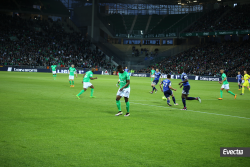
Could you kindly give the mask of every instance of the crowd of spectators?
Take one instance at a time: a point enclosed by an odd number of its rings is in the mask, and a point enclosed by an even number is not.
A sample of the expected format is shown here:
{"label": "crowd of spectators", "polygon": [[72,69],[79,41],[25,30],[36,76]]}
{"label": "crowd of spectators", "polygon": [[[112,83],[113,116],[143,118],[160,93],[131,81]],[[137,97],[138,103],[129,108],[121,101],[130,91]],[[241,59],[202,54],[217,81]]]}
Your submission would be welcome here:
{"label": "crowd of spectators", "polygon": [[[204,75],[209,76],[219,75],[219,70],[224,68],[228,77],[235,77],[238,71],[242,72],[250,67],[250,41],[245,41],[243,42],[235,42],[213,43],[209,43],[201,45],[196,46],[175,56],[167,58],[153,65],[153,67],[158,68],[163,72],[169,74],[178,74],[181,69],[184,69],[185,72],[190,75]],[[146,73],[150,73],[152,66],[149,66],[146,70],[145,68],[136,72]]]}
{"label": "crowd of spectators", "polygon": [[86,68],[95,67],[100,67],[109,68],[110,64],[106,59],[106,55],[100,50],[96,47],[92,45],[90,41],[82,34],[74,32],[68,33],[63,29],[62,25],[57,22],[53,22],[52,20],[43,20],[23,19],[17,16],[13,17],[2,14],[0,16],[0,65],[17,65],[40,66],[49,66],[54,63],[63,67],[67,67],[73,64],[77,67],[82,67]]}

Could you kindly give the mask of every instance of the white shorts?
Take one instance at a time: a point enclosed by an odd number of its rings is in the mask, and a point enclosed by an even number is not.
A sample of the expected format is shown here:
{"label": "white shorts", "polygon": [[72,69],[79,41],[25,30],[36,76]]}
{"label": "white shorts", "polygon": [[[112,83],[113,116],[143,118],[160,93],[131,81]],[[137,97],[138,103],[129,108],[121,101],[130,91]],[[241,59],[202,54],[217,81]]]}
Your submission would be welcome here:
{"label": "white shorts", "polygon": [[52,74],[56,74],[56,71],[52,71]]}
{"label": "white shorts", "polygon": [[69,76],[69,80],[74,80],[74,76]]}
{"label": "white shorts", "polygon": [[246,80],[242,80],[242,85],[245,81]]}
{"label": "white shorts", "polygon": [[227,90],[229,89],[229,84],[225,84],[225,85],[222,84],[221,88],[223,88]]}
{"label": "white shorts", "polygon": [[91,86],[93,85],[89,82],[83,82],[83,88],[87,88],[86,89]]}
{"label": "white shorts", "polygon": [[130,92],[130,87],[128,88],[124,88],[121,92],[119,88],[117,94],[117,95],[122,97],[126,97],[129,98]]}

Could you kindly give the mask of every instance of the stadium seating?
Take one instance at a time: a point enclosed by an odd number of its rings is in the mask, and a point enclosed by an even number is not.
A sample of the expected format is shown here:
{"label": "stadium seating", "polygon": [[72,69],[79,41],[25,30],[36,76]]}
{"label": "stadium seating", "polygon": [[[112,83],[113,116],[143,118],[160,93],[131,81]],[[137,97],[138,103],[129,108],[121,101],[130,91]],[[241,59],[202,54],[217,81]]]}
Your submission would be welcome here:
{"label": "stadium seating", "polygon": [[246,70],[246,67],[250,67],[250,62],[247,61],[250,54],[250,41],[245,41],[243,42],[235,42],[213,43],[207,43],[202,45],[198,45],[173,57],[169,57],[148,67],[147,69],[142,69],[137,72],[145,72],[149,73],[152,66],[159,68],[163,71],[167,73],[178,73],[180,69],[184,69],[187,74],[192,75],[216,75],[219,73],[218,69],[225,69],[228,77],[235,77],[238,71]]}
{"label": "stadium seating", "polygon": [[113,23],[115,30],[116,33],[123,34],[127,34],[127,32],[125,28],[123,23],[123,19],[121,15],[119,14],[113,14],[108,16],[107,15],[107,19],[111,22]]}
{"label": "stadium seating", "polygon": [[148,31],[152,30],[156,25],[157,27],[157,25],[161,20],[162,18],[163,20],[164,16],[160,15],[153,14],[151,18],[151,20],[149,24]]}
{"label": "stadium seating", "polygon": [[[223,14],[224,13],[228,10],[229,10],[229,7],[219,7],[221,8],[212,10],[204,15],[199,19],[189,28],[184,32],[201,32],[208,31],[206,32],[214,31],[214,28],[213,28],[216,22],[216,20],[220,18]],[[229,22],[228,24],[230,24]]]}
{"label": "stadium seating", "polygon": [[[75,64],[76,67],[91,67],[96,66],[101,67],[110,68],[110,63],[109,66],[105,58],[105,54],[101,51],[92,46],[91,42],[88,40],[81,34],[75,32],[71,33],[66,33],[62,26],[57,22],[53,22],[50,20],[41,21],[39,20],[30,20],[22,19],[16,16],[14,17],[1,14],[0,17],[0,65],[18,65],[39,66],[43,66],[50,65],[54,63],[58,65],[68,66],[71,64]],[[34,27],[39,27],[43,30],[37,31]]]}
{"label": "stadium seating", "polygon": [[146,27],[149,17],[149,15],[139,15],[138,14],[137,19],[134,26],[133,30],[140,30],[144,31]]}
{"label": "stadium seating", "polygon": [[163,31],[170,27],[179,20],[183,18],[186,15],[184,14],[177,14],[173,15],[169,15],[167,16],[163,19],[162,20],[159,24],[150,31],[149,29],[148,32],[148,33],[152,33],[156,34],[159,33],[163,33]]}
{"label": "stadium seating", "polygon": [[125,24],[127,28],[128,32],[131,28],[134,20],[135,19],[135,15],[125,15],[123,16],[125,23]]}

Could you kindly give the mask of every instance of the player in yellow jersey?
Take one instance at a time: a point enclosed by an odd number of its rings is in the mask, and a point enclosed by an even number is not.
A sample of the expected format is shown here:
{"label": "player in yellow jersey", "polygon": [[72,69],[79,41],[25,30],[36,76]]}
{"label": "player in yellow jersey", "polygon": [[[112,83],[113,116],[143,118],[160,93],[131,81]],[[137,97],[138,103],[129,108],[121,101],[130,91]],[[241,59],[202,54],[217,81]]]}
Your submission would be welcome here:
{"label": "player in yellow jersey", "polygon": [[249,76],[247,73],[247,71],[244,71],[244,75],[242,79],[243,81],[244,79],[244,82],[242,86],[242,93],[239,95],[244,95],[244,90],[246,86],[248,90],[249,89],[250,92],[249,85],[250,74]]}

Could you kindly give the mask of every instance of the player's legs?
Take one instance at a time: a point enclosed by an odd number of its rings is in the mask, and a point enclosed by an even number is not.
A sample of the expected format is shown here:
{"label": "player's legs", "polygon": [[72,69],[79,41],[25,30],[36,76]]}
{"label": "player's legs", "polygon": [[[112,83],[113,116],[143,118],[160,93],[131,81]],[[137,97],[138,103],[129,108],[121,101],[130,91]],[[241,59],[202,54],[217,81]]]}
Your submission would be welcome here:
{"label": "player's legs", "polygon": [[238,82],[239,90],[241,90],[241,81]]}
{"label": "player's legs", "polygon": [[187,110],[186,106],[186,102],[187,96],[186,94],[182,94],[181,99],[182,97],[182,101],[184,108],[181,110]]}
{"label": "player's legs", "polygon": [[176,103],[175,97],[173,93],[172,93],[171,97],[172,95],[172,99],[174,103],[174,105],[178,105],[178,103]]}
{"label": "player's legs", "polygon": [[92,85],[89,87],[91,88],[91,92],[90,96],[91,98],[95,98],[95,96],[93,96],[94,90],[94,86]]}
{"label": "player's legs", "polygon": [[155,84],[153,83],[151,84],[152,90],[150,93],[152,94],[153,92],[156,88],[155,89]]}
{"label": "player's legs", "polygon": [[[88,88],[89,87],[94,86],[89,82],[83,82],[83,90],[82,90],[75,96],[79,97],[77,98],[80,99],[79,96],[85,92]],[[94,87],[93,88],[94,90]],[[92,89],[92,88],[91,87],[91,89]]]}
{"label": "player's legs", "polygon": [[223,98],[223,94],[224,86],[223,84],[220,90],[220,98],[218,98],[218,100],[222,100]]}
{"label": "player's legs", "polygon": [[131,114],[129,113],[130,107],[129,98],[128,97],[124,97],[126,105],[126,111],[127,111],[126,115],[123,116],[129,116]]}
{"label": "player's legs", "polygon": [[74,80],[72,80],[72,87],[74,87]]}
{"label": "player's legs", "polygon": [[167,103],[169,106],[173,106],[170,104],[170,97],[172,93],[172,91],[170,90],[168,90],[164,92],[164,94],[167,99]]}
{"label": "player's legs", "polygon": [[226,88],[227,93],[228,93],[234,96],[236,100],[237,95],[230,91],[229,92],[229,88],[230,87]]}
{"label": "player's legs", "polygon": [[[117,112],[116,116],[122,115],[121,106],[120,100],[122,96],[118,95],[116,97],[116,103],[118,110],[118,114]],[[119,90],[118,89],[118,91],[119,91]]]}

